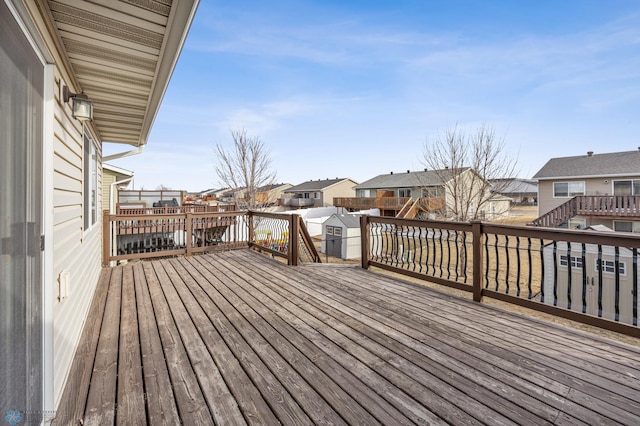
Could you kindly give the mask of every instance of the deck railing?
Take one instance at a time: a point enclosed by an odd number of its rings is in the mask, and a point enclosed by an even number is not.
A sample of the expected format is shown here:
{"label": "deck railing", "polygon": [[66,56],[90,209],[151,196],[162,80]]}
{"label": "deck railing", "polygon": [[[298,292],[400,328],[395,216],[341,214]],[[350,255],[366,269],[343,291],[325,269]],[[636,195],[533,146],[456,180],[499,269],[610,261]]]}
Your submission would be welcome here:
{"label": "deck railing", "polygon": [[139,259],[178,255],[188,255],[213,250],[237,248],[248,246],[246,212],[193,213],[155,214],[120,214],[110,215],[106,209],[103,214],[103,265],[107,265],[112,261]]}
{"label": "deck railing", "polygon": [[103,214],[103,265],[106,266],[115,261],[182,255],[189,255],[209,251],[251,247],[287,258],[290,265],[296,265],[301,262],[320,262],[320,258],[299,215],[292,214],[288,215],[241,211],[221,212],[153,214],[110,214],[106,209]]}
{"label": "deck railing", "polygon": [[144,215],[176,214],[189,213],[204,213],[225,212],[235,210],[235,206],[231,205],[217,205],[195,204],[187,204],[179,206],[148,207],[143,203],[137,203],[118,203],[116,206],[116,214],[125,215]]}
{"label": "deck railing", "polygon": [[638,316],[640,309],[638,276],[640,272],[638,253],[640,237],[629,234],[566,230],[553,230],[489,224],[480,222],[466,223],[415,220],[361,216],[362,268],[377,267],[472,293],[474,300],[481,301],[483,297],[489,297],[569,319],[634,336],[639,338]]}
{"label": "deck railing", "polygon": [[531,222],[531,226],[548,227],[556,227],[576,216],[622,217],[625,218],[631,217],[640,218],[640,196],[628,196],[612,195],[608,196],[594,195],[579,195],[569,200],[548,212]]}
{"label": "deck railing", "polygon": [[256,249],[270,253],[275,256],[286,258],[289,265],[297,265],[301,262],[321,263],[320,257],[300,216],[295,214],[288,215],[275,213],[255,212],[248,212],[249,235],[253,236],[249,246]]}
{"label": "deck railing", "polygon": [[409,197],[335,197],[333,200],[333,205],[339,207],[357,209],[371,209],[376,208],[394,210],[401,210],[411,198]]}

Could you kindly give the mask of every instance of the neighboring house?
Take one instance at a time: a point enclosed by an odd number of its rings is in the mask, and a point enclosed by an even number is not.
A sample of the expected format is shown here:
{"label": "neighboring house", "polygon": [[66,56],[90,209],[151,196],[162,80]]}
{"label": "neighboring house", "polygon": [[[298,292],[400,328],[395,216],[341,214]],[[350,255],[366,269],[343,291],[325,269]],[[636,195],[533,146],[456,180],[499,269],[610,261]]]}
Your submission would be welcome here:
{"label": "neighboring house", "polygon": [[[336,200],[336,205],[350,209],[379,208],[382,216],[409,217],[402,212],[410,210],[406,207],[412,203],[428,213],[430,218],[443,217],[450,217],[457,211],[467,210],[464,216],[494,219],[509,212],[510,198],[490,194],[490,184],[483,180],[471,167],[454,171],[444,170],[429,170],[413,172],[382,174],[355,186],[356,199]],[[454,181],[458,182],[457,189]]]}
{"label": "neighboring house", "polygon": [[599,154],[591,152],[581,156],[554,158],[548,161],[533,177],[538,180],[538,218],[531,225],[554,227],[558,226],[582,229],[595,225],[603,225],[617,231],[632,232],[640,232],[640,150],[633,151]]}
{"label": "neighboring house", "polygon": [[129,184],[133,181],[134,176],[134,172],[130,171],[106,163],[102,165],[103,169],[102,178],[102,210],[108,210],[112,214],[116,214],[116,206],[118,198],[118,191],[126,189]]}
{"label": "neighboring house", "polygon": [[229,191],[229,188],[212,188],[214,189],[210,189],[200,192],[199,194],[199,198],[203,201],[215,201],[220,199],[223,195]]}
{"label": "neighboring house", "polygon": [[282,202],[283,206],[296,207],[324,207],[333,205],[334,198],[339,197],[353,197],[355,193],[353,188],[358,183],[348,178],[335,178],[337,179],[311,180],[289,188],[283,191]]}
{"label": "neighboring house", "polygon": [[105,182],[103,162],[126,153],[102,158],[102,142],[122,143],[126,149],[140,152],[145,144],[197,7],[197,1],[188,0],[168,2],[2,0],[0,5],[0,194],[2,198],[0,220],[0,303],[2,342],[0,353],[0,413],[16,410],[30,415],[28,422],[39,423],[40,417],[57,409],[101,271],[101,211],[104,207],[100,190]]}
{"label": "neighboring house", "polygon": [[513,204],[536,206],[538,193],[538,184],[535,180],[529,179],[511,178],[509,179],[495,179],[491,181],[492,185],[492,190],[504,196],[511,198]]}
{"label": "neighboring house", "polygon": [[270,206],[275,205],[280,202],[282,196],[284,192],[292,187],[292,185],[287,183],[283,183],[279,184],[273,184],[264,186],[258,189],[256,195],[256,200],[257,204],[265,206]]}

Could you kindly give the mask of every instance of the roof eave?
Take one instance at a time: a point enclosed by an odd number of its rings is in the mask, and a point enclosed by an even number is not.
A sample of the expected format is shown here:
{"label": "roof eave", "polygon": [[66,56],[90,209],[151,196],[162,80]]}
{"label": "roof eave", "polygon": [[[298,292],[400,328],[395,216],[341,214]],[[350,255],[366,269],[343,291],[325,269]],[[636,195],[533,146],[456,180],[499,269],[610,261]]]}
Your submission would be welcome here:
{"label": "roof eave", "polygon": [[171,11],[166,33],[160,55],[150,96],[142,126],[141,134],[137,146],[146,144],[160,106],[181,52],[199,4],[199,0],[182,0],[179,2],[174,2]]}

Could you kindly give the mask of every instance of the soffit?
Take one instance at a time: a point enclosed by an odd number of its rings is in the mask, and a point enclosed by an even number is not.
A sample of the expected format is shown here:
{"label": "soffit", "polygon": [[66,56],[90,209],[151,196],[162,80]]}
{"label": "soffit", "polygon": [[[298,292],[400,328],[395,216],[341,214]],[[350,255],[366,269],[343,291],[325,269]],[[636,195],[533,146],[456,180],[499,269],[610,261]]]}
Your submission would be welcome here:
{"label": "soffit", "polygon": [[74,76],[79,86],[72,90],[83,90],[94,103],[94,123],[103,142],[124,143],[139,146],[145,144],[198,4],[198,0],[51,0],[47,2]]}

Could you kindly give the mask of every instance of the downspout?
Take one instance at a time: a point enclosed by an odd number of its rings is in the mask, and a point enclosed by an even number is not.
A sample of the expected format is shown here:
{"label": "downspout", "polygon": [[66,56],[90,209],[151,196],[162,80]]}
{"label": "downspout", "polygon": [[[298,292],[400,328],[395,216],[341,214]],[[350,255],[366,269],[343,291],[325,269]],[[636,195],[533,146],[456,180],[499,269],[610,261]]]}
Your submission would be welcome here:
{"label": "downspout", "polygon": [[[119,181],[113,182],[110,186],[110,200],[111,202],[109,208],[110,214],[115,214],[115,207],[116,205],[114,196],[115,194],[115,189],[116,185],[120,185],[126,183],[127,183],[133,180],[133,176],[130,177]],[[135,154],[131,154],[129,155],[133,155]]]}
{"label": "downspout", "polygon": [[122,158],[126,157],[141,154],[144,149],[146,145],[147,144],[142,144],[144,145],[141,145],[136,149],[106,156],[102,157],[103,162]]}
{"label": "downspout", "polygon": [[[114,199],[115,191],[116,186],[122,184],[127,183],[133,180],[133,176],[119,181],[113,182],[110,186],[110,207],[109,211],[111,215],[115,214],[115,208],[116,204]],[[116,236],[114,232],[111,236],[111,247],[115,247],[116,243]],[[115,262],[110,262],[110,266],[115,266]]]}

